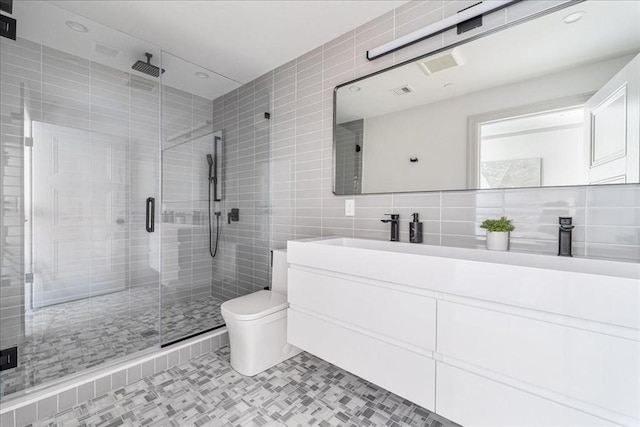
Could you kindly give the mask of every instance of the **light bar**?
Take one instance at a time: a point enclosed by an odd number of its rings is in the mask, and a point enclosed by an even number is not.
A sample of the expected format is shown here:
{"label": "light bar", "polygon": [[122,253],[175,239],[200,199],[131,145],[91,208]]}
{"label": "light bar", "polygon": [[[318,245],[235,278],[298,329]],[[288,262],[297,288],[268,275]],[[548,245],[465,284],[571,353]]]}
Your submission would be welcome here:
{"label": "light bar", "polygon": [[483,1],[459,12],[442,20],[389,42],[367,51],[366,56],[368,60],[372,60],[391,52],[424,39],[430,36],[453,27],[463,22],[505,7],[520,0],[493,0],[491,1]]}

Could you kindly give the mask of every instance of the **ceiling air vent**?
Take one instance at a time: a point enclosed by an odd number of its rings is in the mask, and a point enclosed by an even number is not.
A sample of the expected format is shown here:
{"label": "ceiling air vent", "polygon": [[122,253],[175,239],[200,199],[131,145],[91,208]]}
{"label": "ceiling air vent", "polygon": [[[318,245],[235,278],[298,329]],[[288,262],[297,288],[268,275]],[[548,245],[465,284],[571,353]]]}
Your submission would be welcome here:
{"label": "ceiling air vent", "polygon": [[392,89],[393,92],[397,95],[403,95],[414,92],[414,90],[411,86],[407,85],[403,85],[403,86]]}
{"label": "ceiling air vent", "polygon": [[462,63],[460,56],[455,50],[456,49],[431,56],[420,62],[418,64],[423,71],[428,75],[461,65]]}
{"label": "ceiling air vent", "polygon": [[118,49],[110,47],[100,43],[94,42],[93,47],[95,52],[108,57],[114,58],[118,56],[120,52]]}

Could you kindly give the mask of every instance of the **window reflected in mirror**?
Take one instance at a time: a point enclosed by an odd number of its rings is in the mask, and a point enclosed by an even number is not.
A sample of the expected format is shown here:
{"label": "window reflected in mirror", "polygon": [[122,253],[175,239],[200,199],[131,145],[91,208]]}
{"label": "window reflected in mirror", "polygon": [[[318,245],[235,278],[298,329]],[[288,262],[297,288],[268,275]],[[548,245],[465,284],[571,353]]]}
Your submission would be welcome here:
{"label": "window reflected in mirror", "polygon": [[559,109],[538,111],[524,116],[508,116],[493,120],[478,123],[477,143],[480,155],[476,187],[481,189],[576,185],[583,184],[588,177],[588,152],[583,148],[585,115],[584,105]]}

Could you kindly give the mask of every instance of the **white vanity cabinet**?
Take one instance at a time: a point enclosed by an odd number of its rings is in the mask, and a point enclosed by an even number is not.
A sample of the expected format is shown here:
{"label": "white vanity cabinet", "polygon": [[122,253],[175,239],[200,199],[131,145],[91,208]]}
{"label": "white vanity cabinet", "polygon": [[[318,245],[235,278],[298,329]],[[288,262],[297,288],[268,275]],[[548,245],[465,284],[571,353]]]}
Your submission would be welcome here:
{"label": "white vanity cabinet", "polygon": [[507,253],[498,254],[485,251],[349,239],[322,239],[289,242],[289,283],[288,342],[462,425],[520,426],[567,425],[640,425],[640,266],[636,264]]}
{"label": "white vanity cabinet", "polygon": [[435,299],[401,286],[381,286],[377,283],[301,269],[290,268],[288,297],[290,306],[288,313],[288,330],[289,342],[414,402],[432,411],[435,406],[435,363],[436,303]]}
{"label": "white vanity cabinet", "polygon": [[437,412],[464,425],[614,425],[613,420],[629,425],[638,425],[640,398],[640,347],[638,341],[626,337],[614,328],[598,328],[595,324],[590,328],[588,323],[540,313],[503,309],[499,306],[489,308],[438,300],[438,353],[440,357],[437,379]]}

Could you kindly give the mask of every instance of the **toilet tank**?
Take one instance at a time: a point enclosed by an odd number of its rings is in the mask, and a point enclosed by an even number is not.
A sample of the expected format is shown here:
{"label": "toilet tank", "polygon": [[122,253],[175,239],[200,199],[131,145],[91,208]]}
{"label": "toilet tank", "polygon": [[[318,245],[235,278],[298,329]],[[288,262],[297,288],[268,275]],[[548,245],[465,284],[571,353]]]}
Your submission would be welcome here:
{"label": "toilet tank", "polygon": [[271,290],[282,294],[287,295],[287,283],[288,271],[287,254],[286,249],[279,249],[277,250],[273,250],[272,277],[272,281]]}

